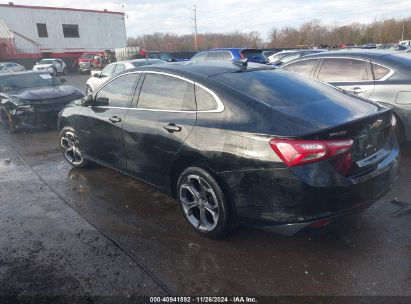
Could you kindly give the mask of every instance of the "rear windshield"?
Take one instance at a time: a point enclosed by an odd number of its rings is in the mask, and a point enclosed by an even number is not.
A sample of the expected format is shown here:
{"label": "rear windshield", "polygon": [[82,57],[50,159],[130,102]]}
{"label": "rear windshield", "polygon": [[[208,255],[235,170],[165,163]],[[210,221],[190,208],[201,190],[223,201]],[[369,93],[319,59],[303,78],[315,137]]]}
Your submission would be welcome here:
{"label": "rear windshield", "polygon": [[54,60],[52,59],[43,59],[39,61],[39,64],[53,64],[54,62]]}
{"label": "rear windshield", "polygon": [[263,51],[253,50],[244,50],[240,53],[242,53],[244,57],[248,58],[249,60],[261,62],[261,63],[268,62],[268,60],[266,56],[261,52]]}
{"label": "rear windshield", "polygon": [[300,76],[281,70],[256,70],[252,71],[248,71],[231,73],[227,73],[211,76],[216,80],[252,98],[260,101],[272,106],[278,107],[283,106],[295,106],[304,105],[326,99],[341,98],[341,93],[336,89],[320,82],[310,80],[306,77]]}

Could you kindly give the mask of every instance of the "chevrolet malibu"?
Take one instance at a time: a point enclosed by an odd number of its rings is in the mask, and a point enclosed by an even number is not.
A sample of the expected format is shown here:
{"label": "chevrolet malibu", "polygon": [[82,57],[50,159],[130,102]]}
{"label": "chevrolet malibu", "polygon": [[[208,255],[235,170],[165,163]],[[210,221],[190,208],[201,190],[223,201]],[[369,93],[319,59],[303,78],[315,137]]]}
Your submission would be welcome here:
{"label": "chevrolet malibu", "polygon": [[93,94],[73,103],[61,112],[59,122],[61,149],[66,160],[75,168],[82,168],[94,162],[107,166],[162,189],[178,199],[184,216],[196,231],[205,236],[218,237],[230,231],[240,223],[244,223],[290,235],[305,228],[325,226],[347,215],[364,210],[387,192],[398,176],[398,146],[393,131],[395,120],[391,110],[382,105],[358,98],[325,84],[282,70],[275,70],[239,63],[221,62],[211,64],[201,63],[145,67],[127,71],[111,79]]}

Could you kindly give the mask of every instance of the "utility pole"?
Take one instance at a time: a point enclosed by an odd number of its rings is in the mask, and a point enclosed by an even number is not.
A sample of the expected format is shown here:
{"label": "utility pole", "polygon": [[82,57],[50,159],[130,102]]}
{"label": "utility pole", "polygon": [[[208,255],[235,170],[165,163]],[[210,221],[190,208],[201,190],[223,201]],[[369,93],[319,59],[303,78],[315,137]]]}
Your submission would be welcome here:
{"label": "utility pole", "polygon": [[401,40],[403,41],[404,40],[404,36],[405,22],[403,21],[402,33],[402,37]]}
{"label": "utility pole", "polygon": [[197,37],[198,33],[197,26],[197,13],[196,6],[195,4],[193,9],[192,9],[194,17],[192,19],[194,22],[194,27],[193,25],[194,32],[194,36],[195,50],[198,51],[198,44]]}

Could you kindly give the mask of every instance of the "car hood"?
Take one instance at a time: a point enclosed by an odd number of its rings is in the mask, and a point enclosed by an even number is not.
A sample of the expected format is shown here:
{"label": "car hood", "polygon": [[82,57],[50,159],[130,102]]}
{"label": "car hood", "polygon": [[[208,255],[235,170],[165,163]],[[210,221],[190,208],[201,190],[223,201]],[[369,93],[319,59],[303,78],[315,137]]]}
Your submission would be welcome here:
{"label": "car hood", "polygon": [[78,92],[78,90],[72,86],[62,85],[59,86],[51,87],[39,87],[26,89],[21,91],[17,93],[11,94],[10,93],[11,97],[15,97],[21,99],[32,101],[37,101],[42,100],[53,99],[68,96]]}

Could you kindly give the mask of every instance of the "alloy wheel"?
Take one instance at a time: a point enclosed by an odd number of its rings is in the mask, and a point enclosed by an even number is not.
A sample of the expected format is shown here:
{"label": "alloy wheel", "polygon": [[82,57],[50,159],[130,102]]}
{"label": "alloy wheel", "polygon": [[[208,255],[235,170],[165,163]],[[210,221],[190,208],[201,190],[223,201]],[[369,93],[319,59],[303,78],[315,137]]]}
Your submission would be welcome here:
{"label": "alloy wheel", "polygon": [[60,141],[62,150],[64,154],[64,155],[68,162],[75,166],[77,166],[81,164],[83,160],[83,156],[79,147],[79,144],[76,135],[73,133],[75,132],[67,131],[62,134]]}
{"label": "alloy wheel", "polygon": [[203,232],[209,232],[215,229],[218,223],[219,215],[219,208],[217,196],[211,186],[207,182],[207,181],[198,175],[191,174],[185,177],[184,181],[180,184],[179,193],[179,198],[185,215],[191,224],[197,229]]}

